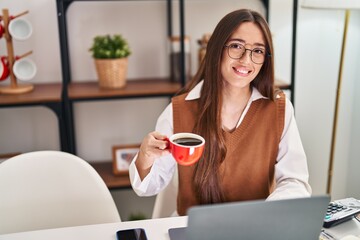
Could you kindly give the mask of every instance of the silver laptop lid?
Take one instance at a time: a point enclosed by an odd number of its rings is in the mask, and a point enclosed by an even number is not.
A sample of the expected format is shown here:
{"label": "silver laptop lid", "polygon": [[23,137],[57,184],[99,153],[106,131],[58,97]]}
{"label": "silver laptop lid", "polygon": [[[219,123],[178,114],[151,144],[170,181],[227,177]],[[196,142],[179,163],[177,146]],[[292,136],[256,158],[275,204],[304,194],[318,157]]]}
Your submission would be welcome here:
{"label": "silver laptop lid", "polygon": [[234,239],[255,240],[263,239],[270,240],[318,240],[321,231],[326,210],[330,200],[330,196],[318,196],[314,197],[273,201],[262,201],[264,200],[242,202],[196,206],[189,209],[188,214],[188,226],[186,229],[186,240],[236,240]]}

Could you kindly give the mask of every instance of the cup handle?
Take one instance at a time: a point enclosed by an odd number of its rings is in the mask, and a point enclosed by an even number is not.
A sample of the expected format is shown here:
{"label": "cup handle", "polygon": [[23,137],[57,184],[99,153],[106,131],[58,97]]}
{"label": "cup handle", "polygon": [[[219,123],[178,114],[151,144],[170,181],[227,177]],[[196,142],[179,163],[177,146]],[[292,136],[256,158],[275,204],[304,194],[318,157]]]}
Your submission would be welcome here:
{"label": "cup handle", "polygon": [[4,28],[1,23],[1,20],[0,23],[0,37],[1,39],[3,35],[5,30],[4,29]]}
{"label": "cup handle", "polygon": [[6,56],[2,56],[1,59],[1,61],[4,65],[8,66],[8,57]]}
{"label": "cup handle", "polygon": [[165,149],[169,149],[170,151],[171,147],[171,146],[169,138],[167,138],[167,137],[163,140],[167,142],[167,145]]}

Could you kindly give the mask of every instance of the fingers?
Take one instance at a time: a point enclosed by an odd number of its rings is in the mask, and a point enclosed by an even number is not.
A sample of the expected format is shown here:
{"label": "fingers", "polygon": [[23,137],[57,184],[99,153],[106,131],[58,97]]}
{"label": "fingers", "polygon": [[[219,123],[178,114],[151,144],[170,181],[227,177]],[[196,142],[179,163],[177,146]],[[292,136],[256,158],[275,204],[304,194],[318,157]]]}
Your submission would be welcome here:
{"label": "fingers", "polygon": [[142,179],[149,173],[152,166],[155,160],[160,157],[164,156],[170,153],[168,149],[166,149],[168,144],[167,137],[167,136],[162,134],[158,132],[150,132],[144,139],[140,146],[139,153],[138,155],[135,163],[140,177]]}
{"label": "fingers", "polygon": [[162,134],[158,132],[153,132],[148,135],[149,139],[148,140],[148,144],[149,146],[155,148],[153,149],[158,149],[162,150],[166,149],[168,145],[167,136]]}
{"label": "fingers", "polygon": [[157,132],[150,132],[144,139],[140,147],[140,151],[141,157],[143,157],[148,161],[152,161],[152,162],[157,158],[165,155],[169,153],[170,152],[166,149],[168,145],[167,138],[167,136],[159,133]]}
{"label": "fingers", "polygon": [[159,140],[164,140],[168,137],[167,136],[155,131],[156,132],[152,132],[148,134],[151,135],[155,138]]}

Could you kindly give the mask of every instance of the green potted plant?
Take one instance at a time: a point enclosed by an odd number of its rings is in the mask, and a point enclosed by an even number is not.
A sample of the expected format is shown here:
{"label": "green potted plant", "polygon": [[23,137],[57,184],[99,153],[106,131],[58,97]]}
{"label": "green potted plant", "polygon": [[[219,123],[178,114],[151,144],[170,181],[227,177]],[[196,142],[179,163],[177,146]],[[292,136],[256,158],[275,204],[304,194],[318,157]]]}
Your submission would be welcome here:
{"label": "green potted plant", "polygon": [[131,51],[127,41],[119,34],[112,35],[101,35],[94,37],[92,47],[88,50],[91,51],[94,59],[97,72],[99,80],[99,86],[105,88],[120,88],[126,86],[126,80],[128,64],[128,58],[131,54]]}

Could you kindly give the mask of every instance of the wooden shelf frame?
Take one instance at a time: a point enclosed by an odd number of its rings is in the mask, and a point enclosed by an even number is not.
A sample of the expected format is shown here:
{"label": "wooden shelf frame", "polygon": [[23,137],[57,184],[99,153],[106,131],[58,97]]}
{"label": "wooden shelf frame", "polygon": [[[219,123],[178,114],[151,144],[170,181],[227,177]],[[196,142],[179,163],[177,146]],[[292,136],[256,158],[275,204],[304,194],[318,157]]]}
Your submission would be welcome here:
{"label": "wooden shelf frame", "polygon": [[[67,141],[68,145],[67,150],[71,153],[76,154],[76,141],[74,123],[73,104],[77,101],[89,101],[115,99],[133,98],[150,97],[172,97],[184,84],[184,79],[179,85],[173,84],[169,81],[159,81],[159,79],[155,79],[156,81],[142,82],[145,80],[128,80],[125,88],[121,90],[107,90],[98,88],[96,82],[78,83],[73,82],[71,78],[71,74],[68,41],[66,14],[67,10],[72,3],[77,1],[88,2],[102,0],[56,0],[57,6],[58,24],[61,53],[61,63],[63,83],[64,86],[62,95],[63,97],[63,105],[65,117],[65,124],[67,131]],[[167,2],[168,35],[172,36],[172,0],[163,0]],[[179,12],[179,18],[183,17],[183,9],[181,6],[184,0],[179,0],[180,7]],[[183,20],[180,19],[180,29],[183,29]],[[108,1],[135,1],[133,0],[105,0]]]}
{"label": "wooden shelf frame", "polygon": [[62,83],[47,83],[43,84],[35,84],[34,90],[31,92],[20,94],[0,94],[0,107],[11,106],[16,106],[33,105],[51,103],[61,103],[62,101],[61,93],[62,93]]}
{"label": "wooden shelf frame", "polygon": [[54,112],[58,121],[61,149],[66,152],[68,147],[67,142],[67,131],[66,127],[64,123],[64,117],[62,95],[62,83],[46,83],[44,84],[34,84],[34,89],[30,92],[19,94],[0,94],[0,108],[20,107],[39,106],[43,106],[48,108]]}
{"label": "wooden shelf frame", "polygon": [[151,78],[153,79],[140,79],[128,80],[126,85],[124,88],[114,89],[109,89],[99,88],[98,83],[93,81],[89,82],[82,82],[70,83],[68,86],[68,92],[69,100],[74,101],[84,101],[99,100],[114,99],[131,98],[154,97],[171,97],[181,89],[181,84],[172,82],[168,79]]}
{"label": "wooden shelf frame", "polygon": [[127,189],[131,188],[131,185],[130,180],[128,175],[116,176],[113,173],[112,167],[112,163],[111,161],[108,161],[104,162],[95,162],[89,163],[92,165],[102,178],[109,189],[113,190],[116,189]]}

